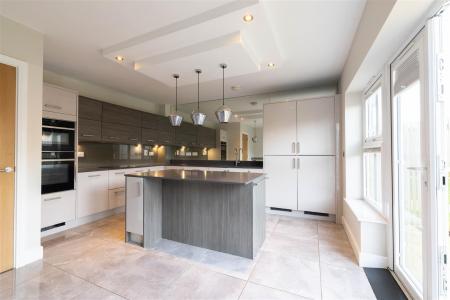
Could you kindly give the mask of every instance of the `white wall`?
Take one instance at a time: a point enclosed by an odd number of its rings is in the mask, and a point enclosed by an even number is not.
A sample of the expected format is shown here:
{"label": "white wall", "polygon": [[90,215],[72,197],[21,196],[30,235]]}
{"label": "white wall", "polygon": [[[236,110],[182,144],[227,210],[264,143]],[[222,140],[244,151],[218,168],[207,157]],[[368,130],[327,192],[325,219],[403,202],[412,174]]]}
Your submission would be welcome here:
{"label": "white wall", "polygon": [[[0,54],[25,62],[28,70],[27,83],[27,92],[23,107],[19,106],[18,114],[25,113],[24,120],[20,121],[17,134],[20,139],[17,151],[24,154],[17,163],[18,170],[16,175],[18,179],[17,186],[16,209],[16,246],[15,266],[18,267],[42,258],[41,236],[40,232],[41,224],[41,133],[43,73],[43,35],[26,27],[0,16]],[[26,170],[26,174],[21,173]]]}
{"label": "white wall", "polygon": [[164,114],[163,105],[156,104],[144,99],[138,98],[122,92],[106,87],[82,80],[59,74],[44,69],[44,82],[52,84],[77,91],[78,91],[80,95],[92,98],[106,102],[138,110],[159,114]]}
{"label": "white wall", "polygon": [[263,156],[263,128],[255,128],[254,132],[257,137],[257,141],[253,146],[253,156],[256,157],[262,158]]}

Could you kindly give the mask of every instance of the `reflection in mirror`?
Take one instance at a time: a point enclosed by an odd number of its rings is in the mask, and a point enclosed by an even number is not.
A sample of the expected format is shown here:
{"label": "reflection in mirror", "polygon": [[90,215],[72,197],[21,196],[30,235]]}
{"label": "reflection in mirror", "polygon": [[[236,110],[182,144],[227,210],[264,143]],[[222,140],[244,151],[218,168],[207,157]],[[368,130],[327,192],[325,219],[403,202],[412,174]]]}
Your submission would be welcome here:
{"label": "reflection in mirror", "polygon": [[[208,160],[221,160],[262,161],[263,159],[263,134],[262,130],[263,124],[263,104],[270,102],[270,97],[259,95],[257,96],[250,96],[227,99],[227,105],[232,110],[233,115],[229,123],[225,124],[218,124],[215,116],[215,112],[222,104],[221,100],[202,101],[201,106],[202,112],[206,114],[207,118],[205,126],[217,129],[217,148],[212,149],[208,149]],[[179,105],[179,111],[187,115],[191,114],[197,107],[195,102]]]}

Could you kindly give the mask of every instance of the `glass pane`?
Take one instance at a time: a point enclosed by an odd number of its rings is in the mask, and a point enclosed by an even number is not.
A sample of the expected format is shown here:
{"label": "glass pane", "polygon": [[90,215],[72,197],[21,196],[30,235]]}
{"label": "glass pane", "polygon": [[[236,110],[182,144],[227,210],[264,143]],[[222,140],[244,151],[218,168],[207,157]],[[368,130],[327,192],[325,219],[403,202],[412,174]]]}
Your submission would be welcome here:
{"label": "glass pane", "polygon": [[365,133],[365,139],[372,139],[381,136],[381,87],[380,87],[375,91],[366,99],[365,106],[365,126],[366,124]]}
{"label": "glass pane", "polygon": [[400,257],[399,262],[400,266],[411,281],[419,290],[422,290],[423,275],[422,256],[422,199],[423,201],[422,188],[423,176],[425,171],[421,151],[421,106],[420,81],[415,81],[395,96],[398,112],[398,177],[399,233]]}
{"label": "glass pane", "polygon": [[383,208],[381,196],[381,152],[377,151],[375,152],[368,152],[364,153],[364,193],[365,199],[371,203],[376,208],[381,212]]}

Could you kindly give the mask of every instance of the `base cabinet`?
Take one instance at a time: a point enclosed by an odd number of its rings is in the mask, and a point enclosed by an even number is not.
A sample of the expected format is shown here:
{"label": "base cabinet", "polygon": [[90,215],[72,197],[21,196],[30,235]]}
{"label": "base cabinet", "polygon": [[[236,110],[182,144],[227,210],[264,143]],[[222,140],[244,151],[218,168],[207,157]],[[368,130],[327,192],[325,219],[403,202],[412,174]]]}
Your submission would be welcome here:
{"label": "base cabinet", "polygon": [[112,209],[121,207],[125,205],[125,188],[117,188],[115,189],[111,189],[108,191],[109,209]]}
{"label": "base cabinet", "polygon": [[268,177],[266,180],[266,206],[269,207],[297,210],[297,179],[296,158],[293,156],[266,156],[264,159],[264,171]]}
{"label": "base cabinet", "polygon": [[109,209],[108,190],[108,171],[104,171],[100,172],[96,172],[80,173],[77,178],[78,180],[77,213],[77,217],[79,218],[101,212]]}
{"label": "base cabinet", "polygon": [[335,180],[335,156],[304,156],[299,158],[298,187],[298,210],[331,214],[336,214],[336,205],[335,201],[336,197]]}
{"label": "base cabinet", "polygon": [[75,190],[68,191],[48,194],[42,195],[42,211],[41,228],[48,227],[57,224],[70,221],[75,219],[76,204],[75,195]]}

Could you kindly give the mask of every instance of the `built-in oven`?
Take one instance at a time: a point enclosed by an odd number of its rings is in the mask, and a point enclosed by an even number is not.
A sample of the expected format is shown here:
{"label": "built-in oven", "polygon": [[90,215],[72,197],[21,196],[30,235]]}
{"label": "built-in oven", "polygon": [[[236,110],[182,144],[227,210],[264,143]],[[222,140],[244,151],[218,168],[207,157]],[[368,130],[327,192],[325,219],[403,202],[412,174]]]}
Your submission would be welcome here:
{"label": "built-in oven", "polygon": [[42,123],[42,156],[41,179],[41,193],[45,194],[73,190],[75,185],[75,122],[43,118]]}
{"label": "built-in oven", "polygon": [[42,173],[41,180],[41,193],[44,194],[65,191],[74,189],[75,160],[74,156],[74,152],[42,152],[42,165],[41,169]]}
{"label": "built-in oven", "polygon": [[75,122],[69,121],[59,120],[44,118],[42,120],[42,152],[53,151],[68,151],[75,152]]}

